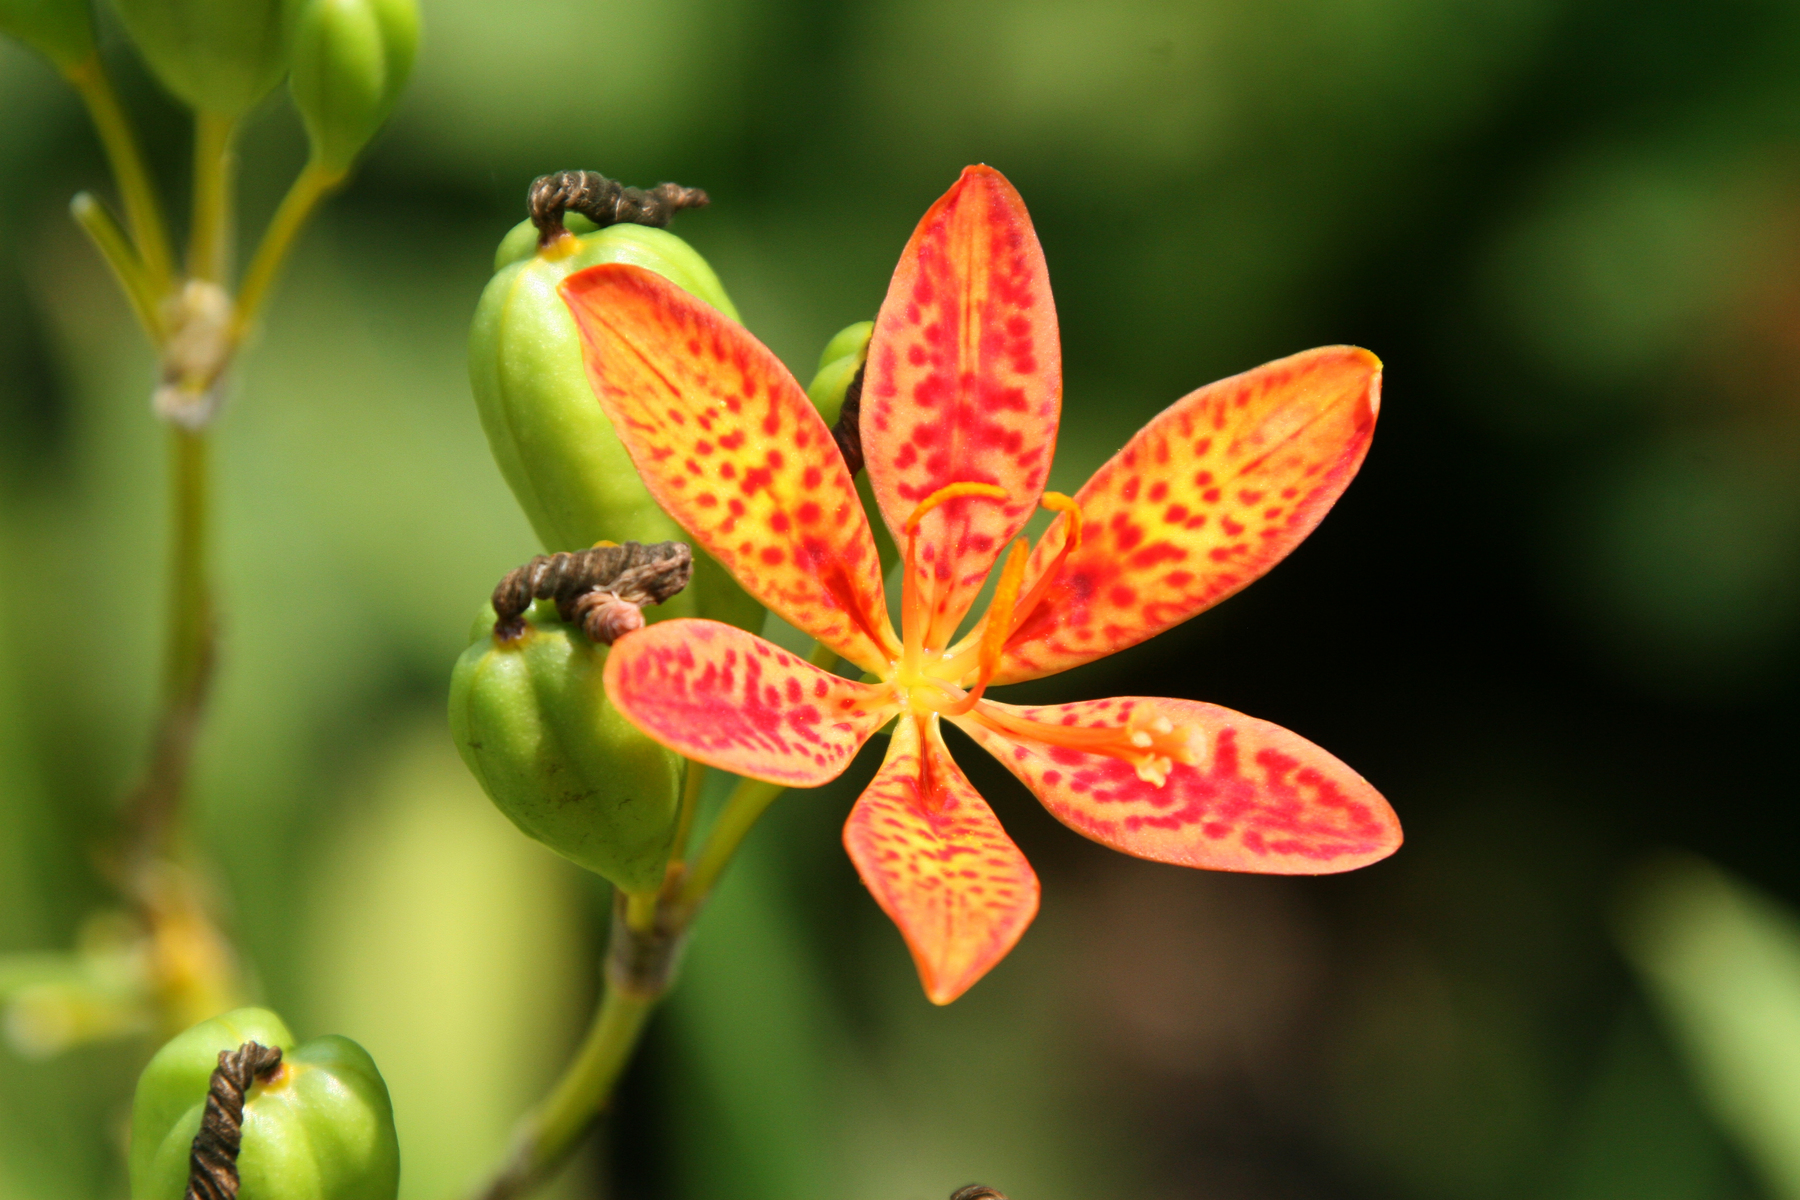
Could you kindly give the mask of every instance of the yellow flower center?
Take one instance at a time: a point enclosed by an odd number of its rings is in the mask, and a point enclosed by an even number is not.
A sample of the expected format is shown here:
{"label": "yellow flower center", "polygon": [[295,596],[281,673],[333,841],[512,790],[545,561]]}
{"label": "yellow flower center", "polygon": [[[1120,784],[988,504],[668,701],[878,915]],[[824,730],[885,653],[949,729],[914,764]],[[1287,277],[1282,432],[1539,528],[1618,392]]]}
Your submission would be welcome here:
{"label": "yellow flower center", "polygon": [[965,495],[1004,500],[1006,492],[994,484],[962,482],[948,485],[931,494],[915,509],[904,525],[903,598],[903,654],[888,678],[898,697],[914,715],[960,716],[972,712],[977,721],[1011,735],[1120,759],[1132,764],[1141,779],[1161,787],[1176,763],[1196,765],[1203,760],[1205,745],[1200,729],[1177,725],[1156,710],[1141,706],[1122,727],[1089,727],[1046,724],[976,705],[998,668],[1008,639],[1044,598],[1064,559],[1080,545],[1083,521],[1079,504],[1065,494],[1045,492],[1041,506],[1065,515],[1065,533],[1056,557],[1045,566],[1030,592],[1021,596],[1029,555],[1026,539],[1020,538],[1008,549],[989,607],[973,631],[958,644],[940,651],[922,645],[925,614],[915,577],[917,533],[924,517],[943,503]]}

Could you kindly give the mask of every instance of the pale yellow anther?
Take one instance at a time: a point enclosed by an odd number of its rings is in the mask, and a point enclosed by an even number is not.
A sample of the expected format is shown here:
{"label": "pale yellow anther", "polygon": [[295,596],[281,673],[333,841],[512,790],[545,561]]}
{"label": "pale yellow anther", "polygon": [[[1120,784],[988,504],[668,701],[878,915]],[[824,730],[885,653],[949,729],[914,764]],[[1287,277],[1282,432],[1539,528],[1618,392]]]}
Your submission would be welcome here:
{"label": "pale yellow anther", "polygon": [[1005,489],[997,485],[975,482],[957,482],[939,489],[922,501],[905,522],[905,532],[910,535],[916,533],[920,523],[929,512],[952,499],[964,496],[980,496],[1003,501],[1007,496]]}

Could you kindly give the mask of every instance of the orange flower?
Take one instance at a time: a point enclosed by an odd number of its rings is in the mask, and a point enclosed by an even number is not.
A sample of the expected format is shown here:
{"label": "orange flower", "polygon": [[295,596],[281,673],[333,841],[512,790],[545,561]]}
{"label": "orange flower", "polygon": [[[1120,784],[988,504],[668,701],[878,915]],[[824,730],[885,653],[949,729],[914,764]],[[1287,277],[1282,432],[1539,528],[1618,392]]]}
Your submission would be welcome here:
{"label": "orange flower", "polygon": [[[752,778],[805,788],[836,778],[870,735],[898,716],[884,763],[849,815],[843,840],[863,880],[908,941],[929,998],[942,1005],[960,995],[1008,952],[1037,911],[1036,875],[945,749],[939,723],[949,719],[997,757],[1064,823],[1098,842],[1140,857],[1201,868],[1287,874],[1342,872],[1384,858],[1400,845],[1400,825],[1383,797],[1335,757],[1283,728],[1202,702],[1141,696],[1021,708],[985,699],[986,688],[1059,672],[1145,640],[1216,603],[1267,571],[1311,531],[1357,471],[1376,423],[1381,366],[1369,352],[1344,346],[1311,350],[1192,392],[1142,428],[1073,498],[1043,491],[1057,430],[1061,385],[1058,331],[1043,255],[1020,196],[997,171],[976,165],[928,211],[906,247],[875,325],[862,396],[861,437],[874,497],[904,554],[901,634],[891,628],[873,536],[836,443],[790,372],[744,329],[645,269],[598,265],[563,282],[599,400],[656,500],[756,598],[879,682],[843,679],[731,625],[671,619],[627,636],[613,648],[604,676],[613,704],[648,735],[692,759]],[[1006,554],[988,613],[959,641],[954,635],[1000,555]],[[1014,539],[1040,503],[1060,514],[1033,551]]]}

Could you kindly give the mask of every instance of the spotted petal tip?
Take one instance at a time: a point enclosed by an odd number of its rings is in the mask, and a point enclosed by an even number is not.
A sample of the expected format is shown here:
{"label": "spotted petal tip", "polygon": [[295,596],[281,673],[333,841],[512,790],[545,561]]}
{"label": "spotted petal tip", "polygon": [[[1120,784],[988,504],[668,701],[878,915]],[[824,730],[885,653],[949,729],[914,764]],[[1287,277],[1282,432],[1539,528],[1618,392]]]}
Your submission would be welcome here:
{"label": "spotted petal tip", "polygon": [[738,774],[793,787],[816,787],[839,775],[865,740],[892,716],[895,707],[888,692],[833,675],[762,639],[731,626],[707,620],[675,619],[646,627],[619,640],[611,650],[605,668],[605,686],[615,708],[649,737],[689,758]]}
{"label": "spotted petal tip", "polygon": [[926,646],[941,648],[954,631],[997,557],[1035,510],[1053,455],[1060,409],[1061,377],[1059,334],[1045,259],[1022,199],[1000,172],[973,165],[923,217],[905,248],[876,321],[866,368],[860,430],[871,487],[896,541],[918,504],[947,485],[968,482],[1000,485],[1004,499],[958,498],[930,515],[920,529],[916,572]]}
{"label": "spotted petal tip", "polygon": [[[1153,419],[1077,493],[1086,532],[1082,545],[1062,562],[1039,604],[1011,635],[996,685],[1055,673],[1141,642],[1223,600],[1271,569],[1310,533],[1349,484],[1367,453],[1379,409],[1382,363],[1365,349],[1339,346],[1309,350],[1198,389]],[[1046,538],[1034,555],[1027,587],[1050,567],[1058,539]]]}
{"label": "spotted petal tip", "polygon": [[939,1005],[951,1003],[1009,953],[1038,910],[1039,884],[1031,867],[949,755],[934,722],[906,715],[898,721],[884,765],[858,800],[844,829],[844,844],[866,886],[900,930],[912,954],[928,999]]}
{"label": "spotted petal tip", "polygon": [[[956,722],[1018,776],[1060,821],[1093,840],[1138,857],[1206,869],[1275,874],[1324,874],[1352,870],[1389,856],[1402,844],[1401,827],[1389,804],[1374,788],[1330,753],[1284,728],[1215,705],[1165,698],[1128,697],[1034,708],[984,703]],[[1124,734],[1106,745],[1108,730]]]}

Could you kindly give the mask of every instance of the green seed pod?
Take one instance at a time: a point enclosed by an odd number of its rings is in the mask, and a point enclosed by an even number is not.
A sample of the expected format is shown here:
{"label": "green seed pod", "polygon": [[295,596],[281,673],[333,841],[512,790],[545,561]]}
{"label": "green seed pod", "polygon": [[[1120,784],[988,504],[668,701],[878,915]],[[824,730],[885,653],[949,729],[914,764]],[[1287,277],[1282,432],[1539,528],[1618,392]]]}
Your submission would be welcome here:
{"label": "green seed pod", "polygon": [[[591,391],[574,322],[555,288],[570,273],[602,263],[630,263],[656,272],[736,321],[737,313],[709,265],[684,241],[660,228],[621,223],[563,240],[539,251],[530,221],[509,232],[496,255],[496,272],[480,299],[470,335],[470,381],[485,432],[502,473],[547,551],[579,551],[601,540],[655,542],[686,539],[681,529],[653,501]],[[764,612],[709,555],[696,551],[693,585],[668,603],[645,614],[647,619],[698,615],[757,630]],[[567,217],[565,227],[578,227],[577,218]]]}
{"label": "green seed pod", "polygon": [[[865,364],[874,326],[872,321],[863,321],[848,326],[832,337],[822,354],[817,372],[807,389],[809,398],[828,426],[836,426],[842,413],[850,386]],[[875,502],[867,473],[859,469],[854,471],[855,483],[874,535],[879,559],[885,576],[899,560],[898,550]]]}
{"label": "green seed pod", "polygon": [[453,669],[449,721],[462,757],[495,804],[522,832],[627,891],[650,892],[660,886],[673,839],[682,781],[683,760],[630,725],[608,702],[602,676],[608,651],[557,619],[554,607],[542,601],[527,613],[524,632],[512,641],[493,637],[494,613],[490,607],[475,628],[475,640]]}
{"label": "green seed pod", "polygon": [[247,1041],[283,1051],[279,1066],[244,1092],[241,1146],[237,1158],[241,1200],[393,1200],[398,1190],[399,1152],[387,1088],[369,1055],[354,1042],[339,1036],[320,1037],[298,1045],[281,1019],[264,1008],[241,1008],[204,1022],[176,1036],[155,1055],[140,1076],[133,1104],[129,1163],[132,1200],[181,1200],[187,1187],[190,1150],[204,1114],[211,1076],[222,1052],[235,1052]]}
{"label": "green seed pod", "polygon": [[873,321],[864,321],[847,326],[832,338],[821,355],[817,372],[807,389],[809,398],[829,426],[838,420],[848,387],[865,363],[874,326]]}
{"label": "green seed pod", "polygon": [[303,0],[292,31],[290,89],[306,128],[315,161],[334,173],[345,172],[392,112],[412,69],[419,35],[419,17],[415,0]]}
{"label": "green seed pod", "polygon": [[287,25],[292,13],[291,0],[112,0],[126,28],[158,80],[189,107],[224,117],[239,116],[270,91],[287,69]]}
{"label": "green seed pod", "polygon": [[60,69],[67,72],[86,60],[94,53],[95,45],[92,16],[88,0],[0,0],[0,34],[11,36],[45,55]]}

